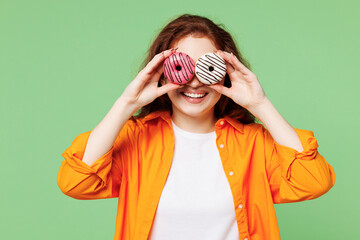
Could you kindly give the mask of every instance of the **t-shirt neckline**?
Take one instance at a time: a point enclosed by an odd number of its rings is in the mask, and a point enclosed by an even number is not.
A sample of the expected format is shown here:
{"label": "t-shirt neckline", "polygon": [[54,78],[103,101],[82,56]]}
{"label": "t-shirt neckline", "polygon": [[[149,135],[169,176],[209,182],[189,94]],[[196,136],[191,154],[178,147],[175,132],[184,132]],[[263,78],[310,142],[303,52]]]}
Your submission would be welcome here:
{"label": "t-shirt neckline", "polygon": [[208,138],[214,135],[215,135],[215,130],[211,132],[207,133],[195,133],[187,131],[182,129],[173,122],[173,120],[171,120],[172,125],[175,133],[181,134],[182,136],[194,138],[199,138],[197,139],[204,138]]}

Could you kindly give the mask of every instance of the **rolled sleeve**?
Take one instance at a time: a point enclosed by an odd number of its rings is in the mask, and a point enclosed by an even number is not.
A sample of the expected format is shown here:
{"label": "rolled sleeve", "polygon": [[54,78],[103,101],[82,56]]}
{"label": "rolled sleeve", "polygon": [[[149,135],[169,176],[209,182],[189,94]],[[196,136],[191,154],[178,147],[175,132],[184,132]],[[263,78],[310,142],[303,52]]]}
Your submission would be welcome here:
{"label": "rolled sleeve", "polygon": [[279,162],[283,169],[282,176],[286,179],[290,179],[291,175],[291,165],[296,159],[307,160],[311,160],[315,159],[315,158],[318,153],[317,149],[319,145],[318,146],[317,140],[314,136],[312,131],[294,128],[298,135],[300,139],[301,143],[303,147],[303,151],[299,152],[292,148],[279,144],[274,141],[274,146],[276,153],[280,156]]}
{"label": "rolled sleeve", "polygon": [[99,158],[90,166],[82,161],[88,139],[90,135],[91,131],[88,131],[77,136],[73,141],[70,147],[69,147],[60,155],[64,157],[64,159],[61,164],[57,177],[57,182],[60,189],[65,194],[76,199],[96,199],[117,197],[119,189],[122,173],[122,169],[121,164],[116,163],[115,148],[115,143],[111,148],[111,149]]}
{"label": "rolled sleeve", "polygon": [[333,168],[318,151],[318,142],[312,131],[294,128],[299,137],[304,150],[300,152],[292,148],[279,144],[275,141],[267,130],[265,130],[266,146],[267,171],[274,202],[277,203],[294,202],[317,198],[330,190],[335,182],[335,174]]}
{"label": "rolled sleeve", "polygon": [[99,158],[90,166],[85,163],[82,160],[85,150],[88,139],[91,132],[91,131],[83,133],[76,137],[70,147],[66,149],[62,155],[65,159],[66,163],[74,170],[82,174],[86,174],[88,175],[95,174],[99,176],[106,185],[107,182],[107,176],[111,168],[112,154],[113,154],[114,146],[112,146],[110,150]]}

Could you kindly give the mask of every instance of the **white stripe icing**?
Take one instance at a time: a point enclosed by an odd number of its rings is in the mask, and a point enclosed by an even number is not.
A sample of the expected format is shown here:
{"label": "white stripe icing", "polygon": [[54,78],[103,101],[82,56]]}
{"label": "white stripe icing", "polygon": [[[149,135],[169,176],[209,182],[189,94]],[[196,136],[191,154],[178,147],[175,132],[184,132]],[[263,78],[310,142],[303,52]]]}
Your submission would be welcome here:
{"label": "white stripe icing", "polygon": [[[226,64],[224,59],[215,53],[207,53],[203,55],[197,60],[195,67],[195,73],[197,77],[202,83],[210,85],[210,84],[214,84],[222,80],[224,77],[226,73]],[[211,71],[210,72],[210,67],[211,67],[215,68]]]}

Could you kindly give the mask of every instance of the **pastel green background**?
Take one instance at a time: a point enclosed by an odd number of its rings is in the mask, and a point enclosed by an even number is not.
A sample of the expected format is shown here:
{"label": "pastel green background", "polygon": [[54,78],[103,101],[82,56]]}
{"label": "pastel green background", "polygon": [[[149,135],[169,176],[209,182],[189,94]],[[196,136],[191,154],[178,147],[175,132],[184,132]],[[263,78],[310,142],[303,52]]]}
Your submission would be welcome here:
{"label": "pastel green background", "polygon": [[174,17],[183,13],[199,14],[210,18],[216,23],[223,23],[233,36],[244,56],[248,59],[266,94],[285,119],[295,127],[313,131],[319,143],[319,151],[334,168],[336,175],[336,184],[329,192],[318,199],[297,203],[275,205],[282,239],[360,239],[359,174],[359,68],[359,9],[360,5],[357,0],[333,1],[304,0],[300,1],[197,1],[192,0],[172,1],[78,1],[74,0],[50,1],[0,0],[0,30],[1,168],[0,239],[114,239],[117,199],[93,200],[77,200],[64,195],[57,186],[56,177],[63,158],[61,154],[78,134],[91,130],[100,122],[127,85],[135,76],[149,46],[161,28]]}

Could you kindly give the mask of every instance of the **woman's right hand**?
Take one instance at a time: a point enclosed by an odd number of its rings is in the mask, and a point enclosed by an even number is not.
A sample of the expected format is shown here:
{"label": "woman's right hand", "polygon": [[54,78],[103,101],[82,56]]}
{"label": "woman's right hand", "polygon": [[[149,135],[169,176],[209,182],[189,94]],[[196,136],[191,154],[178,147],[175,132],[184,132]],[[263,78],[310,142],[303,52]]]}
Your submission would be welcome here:
{"label": "woman's right hand", "polygon": [[176,89],[181,87],[181,85],[174,84],[170,82],[160,87],[158,87],[159,78],[163,72],[163,61],[169,56],[177,50],[175,49],[169,49],[154,56],[154,57],[138,74],[135,78],[126,88],[121,96],[121,100],[133,107],[137,110],[143,106],[150,103],[158,97],[168,92]]}

